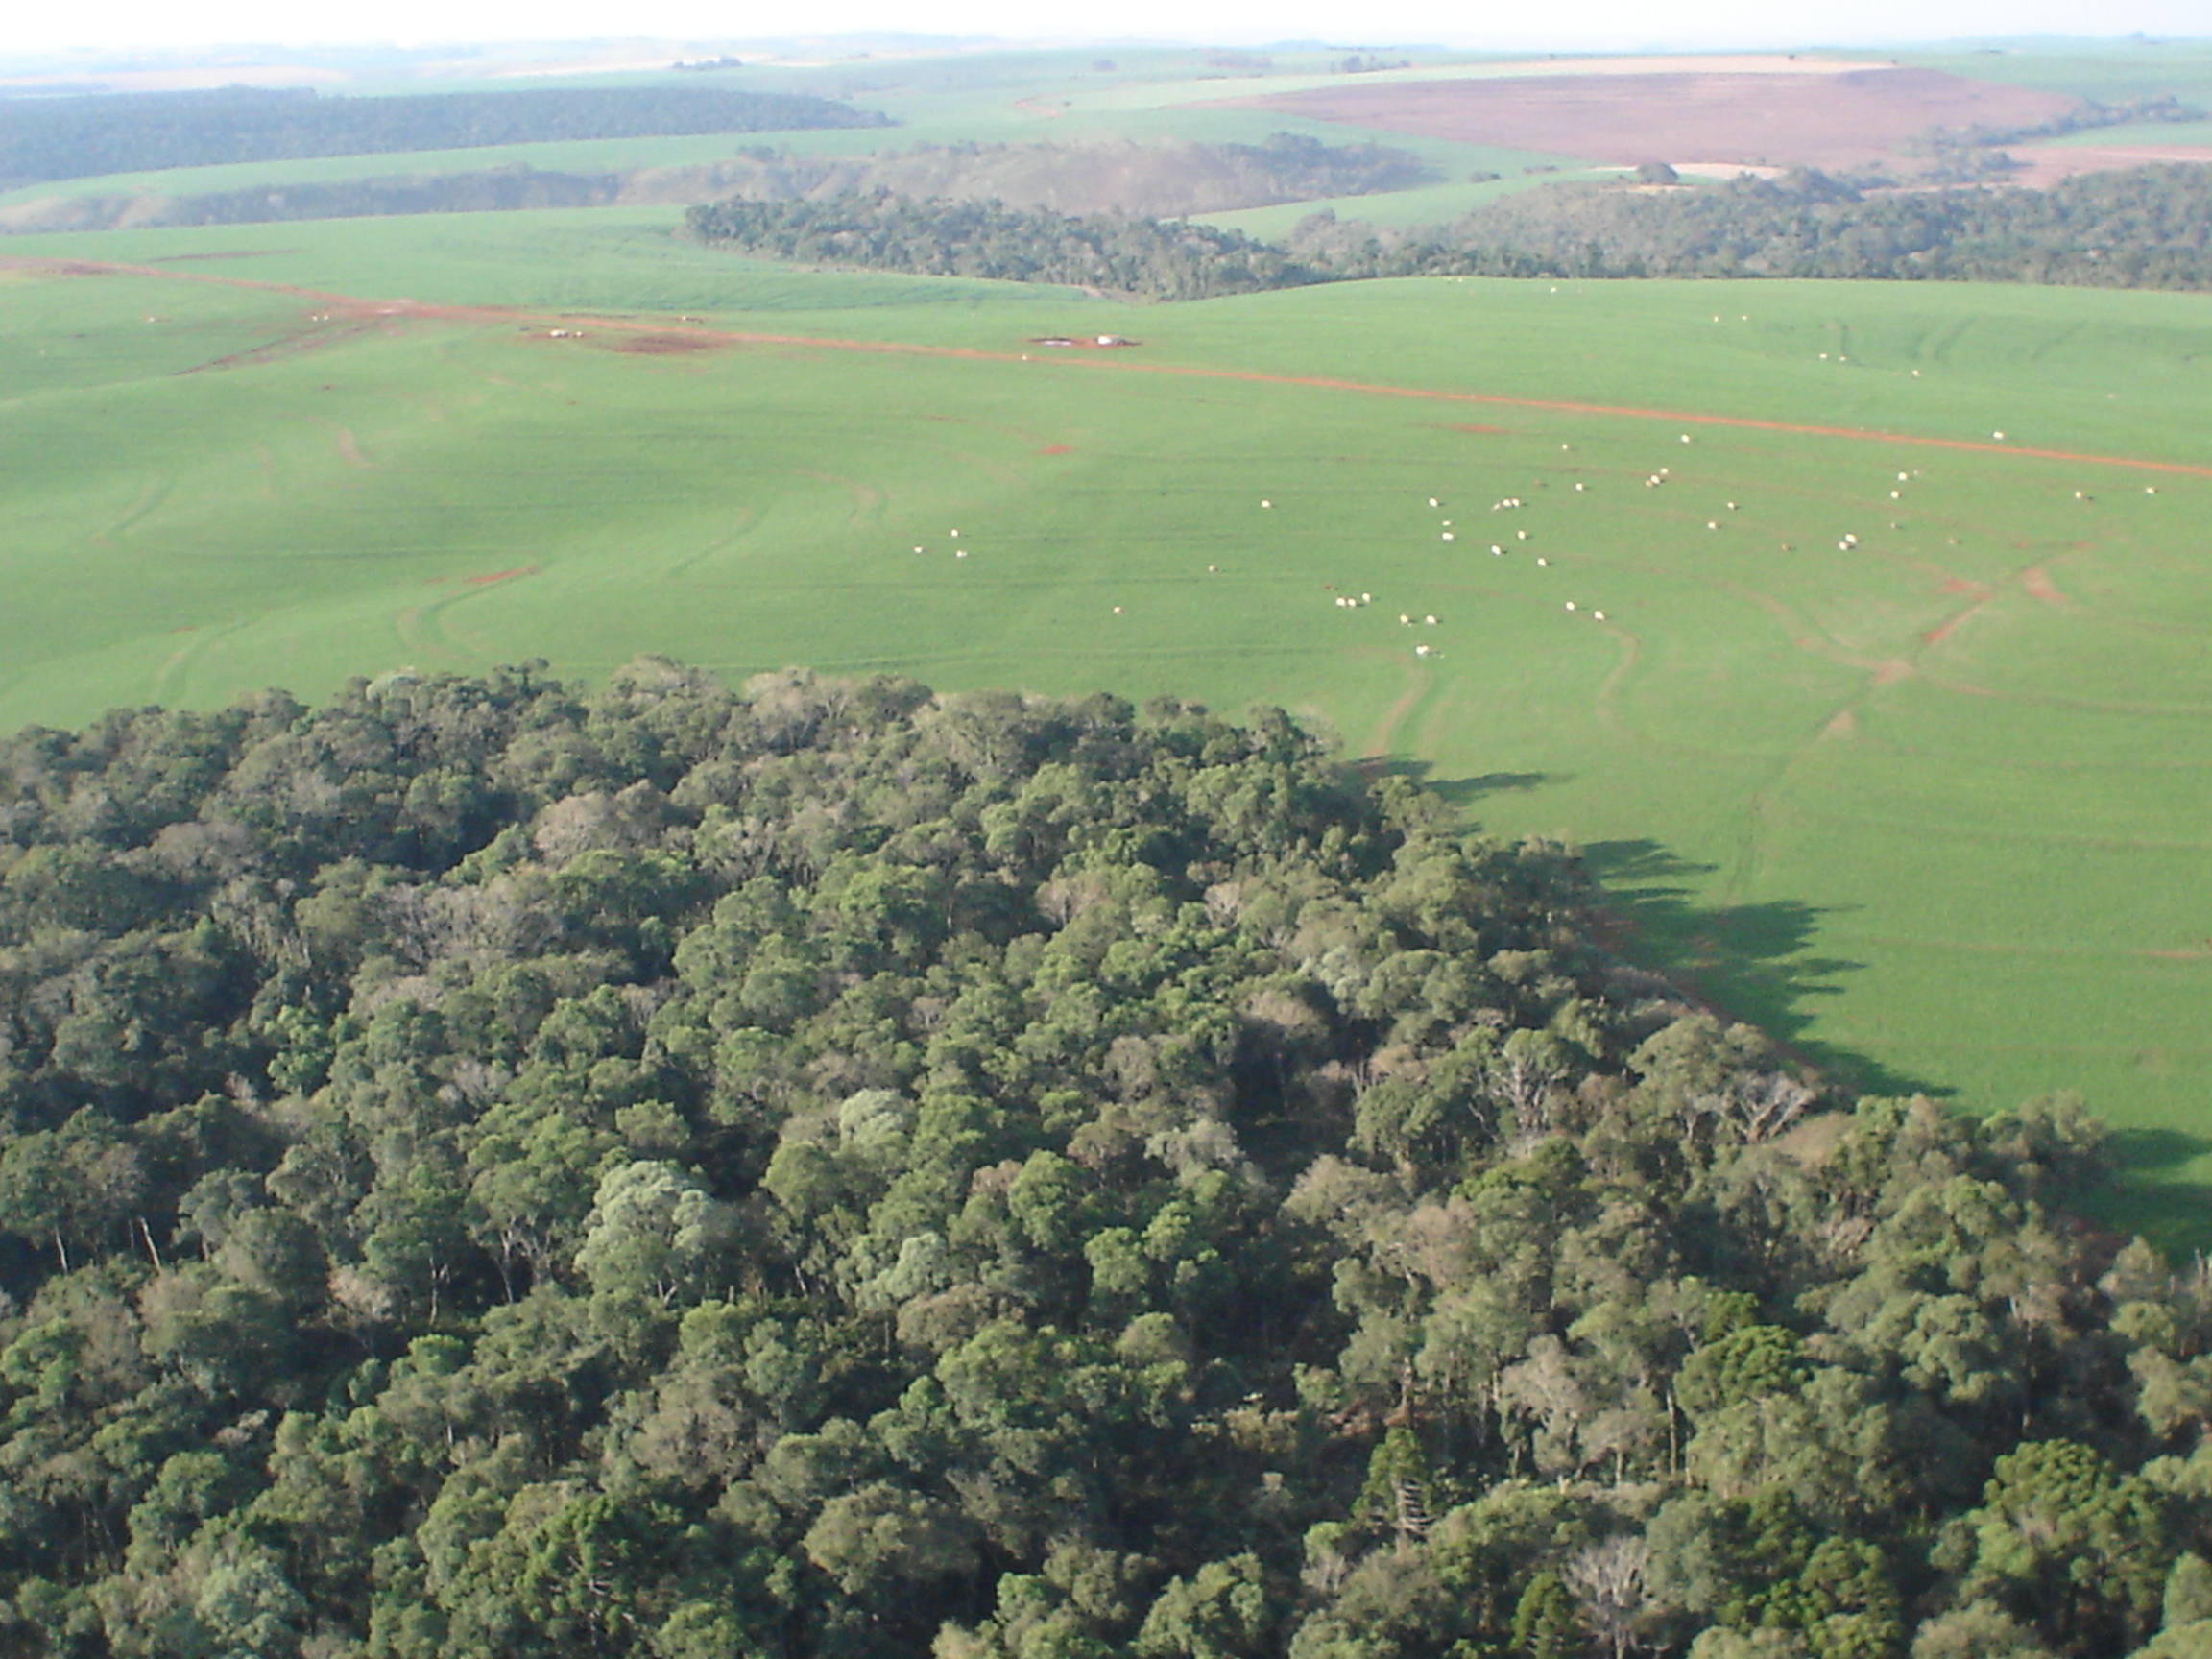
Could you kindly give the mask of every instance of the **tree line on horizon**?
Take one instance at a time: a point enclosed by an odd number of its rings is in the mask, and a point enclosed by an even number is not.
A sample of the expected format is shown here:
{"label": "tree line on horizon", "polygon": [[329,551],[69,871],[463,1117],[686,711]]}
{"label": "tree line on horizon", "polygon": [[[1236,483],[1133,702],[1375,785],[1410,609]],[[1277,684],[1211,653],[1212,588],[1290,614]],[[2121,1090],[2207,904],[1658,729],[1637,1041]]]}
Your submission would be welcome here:
{"label": "tree line on horizon", "polygon": [[1299,134],[1276,133],[1260,143],[919,144],[902,150],[849,156],[794,156],[787,146],[745,145],[719,160],[585,173],[513,163],[474,170],[282,181],[217,191],[82,193],[42,196],[0,210],[0,234],[152,226],[267,223],[358,217],[663,203],[815,198],[888,191],[898,196],[999,202],[1081,212],[1083,204],[1112,201],[1128,212],[1153,217],[1402,189],[1429,177],[1417,156],[1369,142],[1333,146]]}
{"label": "tree line on horizon", "polygon": [[311,708],[273,691],[208,713],[144,709],[0,738],[0,1648],[32,1659],[532,1659],[541,1654],[767,1659],[2192,1659],[2212,1636],[2212,1279],[2071,1218],[2109,1171],[2104,1131],[2063,1098],[1976,1120],[1919,1098],[1850,1098],[1596,941],[1593,886],[1569,848],[1486,839],[1408,781],[1366,781],[1280,710],[1231,721],[1174,699],[1062,701],[780,671],[735,691],[651,658],[588,694],[526,664],[479,678],[389,674]]}
{"label": "tree line on horizon", "polygon": [[311,89],[224,88],[219,90],[81,95],[0,100],[0,191],[34,183],[111,174],[327,156],[460,149],[549,141],[888,126],[887,116],[814,96],[694,86],[640,85],[320,97]]}

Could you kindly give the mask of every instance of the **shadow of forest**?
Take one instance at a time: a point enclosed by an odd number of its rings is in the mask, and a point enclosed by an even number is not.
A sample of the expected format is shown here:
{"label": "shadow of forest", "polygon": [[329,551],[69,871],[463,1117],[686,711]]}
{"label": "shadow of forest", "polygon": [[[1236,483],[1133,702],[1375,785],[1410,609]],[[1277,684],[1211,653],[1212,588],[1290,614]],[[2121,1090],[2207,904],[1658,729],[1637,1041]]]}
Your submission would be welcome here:
{"label": "shadow of forest", "polygon": [[1582,849],[1586,866],[1604,891],[1600,909],[1618,925],[1620,954],[1672,980],[1720,1014],[1755,1025],[1835,1082],[1861,1094],[1943,1097],[1956,1092],[1947,1086],[1899,1070],[1872,1057],[1811,1037],[1821,999],[1839,995],[1842,978],[1866,967],[1863,962],[1815,951],[1821,923],[1838,909],[1785,899],[1728,906],[1698,903],[1695,883],[1717,867],[1690,860],[1650,839],[1596,842]]}

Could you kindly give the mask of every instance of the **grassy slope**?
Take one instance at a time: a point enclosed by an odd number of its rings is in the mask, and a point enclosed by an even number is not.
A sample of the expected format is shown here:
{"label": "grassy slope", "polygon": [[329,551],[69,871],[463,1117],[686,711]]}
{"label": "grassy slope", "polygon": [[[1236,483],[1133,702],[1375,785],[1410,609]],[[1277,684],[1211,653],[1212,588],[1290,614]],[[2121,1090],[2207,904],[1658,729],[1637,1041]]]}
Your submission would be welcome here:
{"label": "grassy slope", "polygon": [[1901,50],[1889,55],[1901,61],[1975,79],[2073,94],[2115,105],[2138,99],[2173,96],[2195,105],[2212,104],[2212,40],[2157,42],[2146,41],[2052,39],[1995,43],[1984,49]]}
{"label": "grassy slope", "polygon": [[[1569,833],[1590,846],[1650,952],[1695,974],[1719,1000],[1877,1083],[1942,1088],[1980,1107],[2071,1084],[2129,1128],[2145,1181],[2201,1180],[2212,921],[2201,879],[2212,770],[2212,593],[2201,545],[2212,480],[1960,451],[1141,372],[1174,364],[1855,425],[2212,465],[2199,297],[1912,285],[1416,283],[1348,286],[1180,308],[1112,308],[1058,292],[757,268],[683,246],[661,211],[389,221],[18,241],[102,258],[286,249],[170,268],[445,301],[709,312],[732,327],[1010,350],[1012,362],[757,347],[654,358],[479,322],[302,326],[308,303],[238,287],[124,277],[0,279],[0,722],[82,720],[113,702],[212,703],[269,681],[318,694],[348,674],[545,658],[589,674],[655,649],[740,673],[783,662],[907,669],[936,683],[1277,701],[1326,717],[1349,746],[1417,761],[1499,830]],[[1026,335],[1108,327],[1141,336],[1142,351],[1021,363]],[[2192,1189],[2144,1187],[2130,1217],[2185,1238]],[[179,372],[285,340],[269,354],[194,374]],[[1326,586],[1377,598],[1347,614]]]}

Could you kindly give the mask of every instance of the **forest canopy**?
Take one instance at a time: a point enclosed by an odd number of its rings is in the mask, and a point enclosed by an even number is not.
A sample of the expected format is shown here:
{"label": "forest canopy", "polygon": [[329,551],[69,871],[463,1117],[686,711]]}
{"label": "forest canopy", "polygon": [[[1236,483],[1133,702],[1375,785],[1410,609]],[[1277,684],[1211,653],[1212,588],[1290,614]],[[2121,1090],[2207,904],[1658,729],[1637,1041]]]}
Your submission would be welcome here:
{"label": "forest canopy", "polygon": [[2204,1277],[2066,1219],[2106,1169],[2101,1130],[2063,1099],[1975,1121],[1920,1099],[1850,1099],[1595,941],[1592,888],[1570,849],[1484,839],[1407,781],[1365,781],[1279,710],[1234,722],[1173,700],[1065,702],[781,671],[733,693],[668,661],[641,661],[589,695],[523,666],[478,679],[392,674],[313,709],[273,692],[214,712],[123,710],[80,733],[32,728],[0,741],[0,1643],[32,1658],[515,1659],[558,1654],[978,1659],[1544,1659],[1647,1652],[1717,1659],[2181,1658],[2212,1639],[2212,1299]]}
{"label": "forest canopy", "polygon": [[1644,191],[1614,185],[1565,185],[1500,200],[1465,216],[1438,237],[1434,259],[1464,249],[1544,275],[1692,277],[1759,276],[2007,281],[2138,288],[2201,289],[2212,285],[2212,164],[2172,163],[2072,177],[2045,190],[2012,187],[1898,191],[1807,171],[1766,180],[1746,176],[1713,186]]}
{"label": "forest canopy", "polygon": [[907,199],[882,192],[778,204],[733,202],[690,210],[688,225],[702,238],[762,256],[878,269],[1107,286],[1153,299],[1173,300],[1350,279],[1432,276],[1531,277],[1782,277],[2005,281],[2138,288],[2212,288],[2212,165],[2167,164],[2072,178],[2046,191],[2008,187],[1901,192],[1814,172],[1651,190],[1620,183],[1550,186],[1499,199],[1439,229],[1396,233],[1322,210],[1301,222],[1283,245],[1183,222]]}
{"label": "forest canopy", "polygon": [[1170,301],[1301,284],[1317,278],[1282,250],[1233,231],[1179,221],[1114,214],[1070,215],[1046,209],[1017,209],[998,203],[915,198],[880,189],[792,201],[730,200],[690,208],[685,218],[691,234],[730,251],[768,258],[917,274],[1098,287]]}

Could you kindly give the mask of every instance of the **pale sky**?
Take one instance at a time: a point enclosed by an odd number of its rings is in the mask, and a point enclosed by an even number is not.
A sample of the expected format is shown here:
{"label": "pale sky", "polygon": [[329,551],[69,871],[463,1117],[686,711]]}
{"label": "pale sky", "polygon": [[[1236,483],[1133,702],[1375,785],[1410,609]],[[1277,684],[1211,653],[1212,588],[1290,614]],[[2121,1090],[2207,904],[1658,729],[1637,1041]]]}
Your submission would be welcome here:
{"label": "pale sky", "polygon": [[1856,44],[2041,34],[2088,36],[2212,35],[2212,6],[2205,0],[1856,0],[1805,8],[1760,0],[1563,0],[1544,5],[1469,0],[1129,0],[1084,10],[1022,0],[811,0],[800,5],[736,0],[383,0],[348,7],[303,7],[295,0],[83,0],[66,6],[17,4],[0,33],[0,58],[59,49],[272,44],[445,43],[649,36],[669,39],[740,39],[881,30],[1030,40],[1173,39],[1238,43],[1315,37],[1338,45],[1428,41],[1469,48],[1575,50],[1651,47]]}

